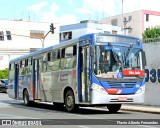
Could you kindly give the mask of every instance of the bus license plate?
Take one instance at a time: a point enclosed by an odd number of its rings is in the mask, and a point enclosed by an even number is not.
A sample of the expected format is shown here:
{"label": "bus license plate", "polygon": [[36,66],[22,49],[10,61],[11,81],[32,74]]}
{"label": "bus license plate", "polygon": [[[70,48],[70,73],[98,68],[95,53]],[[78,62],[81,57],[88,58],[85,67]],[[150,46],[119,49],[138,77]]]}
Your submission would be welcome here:
{"label": "bus license plate", "polygon": [[118,101],[127,101],[127,97],[120,97],[119,96]]}

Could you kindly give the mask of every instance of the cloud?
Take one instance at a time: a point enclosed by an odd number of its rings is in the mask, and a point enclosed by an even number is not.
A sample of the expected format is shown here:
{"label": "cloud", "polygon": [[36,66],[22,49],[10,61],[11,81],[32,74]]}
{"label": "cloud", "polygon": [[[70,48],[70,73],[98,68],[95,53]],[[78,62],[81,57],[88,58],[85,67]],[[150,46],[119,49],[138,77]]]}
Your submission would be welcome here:
{"label": "cloud", "polygon": [[142,9],[151,10],[155,11],[159,11],[160,13],[160,1],[158,0],[141,0],[141,1],[140,5]]}
{"label": "cloud", "polygon": [[[40,17],[40,19],[39,20],[43,22],[47,22],[58,23],[61,25],[64,25],[77,23],[77,17],[73,15],[69,14],[65,14],[65,11],[64,14],[59,16],[57,12],[60,11],[60,6],[57,4],[53,2],[50,6],[47,2],[40,2],[40,3],[32,5],[27,9],[32,12],[36,12],[36,15]],[[47,11],[42,9],[45,7],[47,6],[49,10],[48,9]],[[71,1],[72,2],[74,1],[70,0],[70,5],[71,3],[72,5]]]}
{"label": "cloud", "polygon": [[67,4],[74,5],[74,1],[72,0],[68,0],[67,2],[69,3]]}
{"label": "cloud", "polygon": [[45,1],[43,1],[37,4],[32,5],[27,9],[30,11],[37,12],[37,13],[43,9],[44,7],[48,5],[49,4]]}
{"label": "cloud", "polygon": [[115,14],[116,10],[115,12],[115,5],[114,0],[83,0],[83,7],[81,8],[79,8],[75,11],[78,13],[85,14],[83,13],[90,15],[94,15],[101,14],[105,13],[111,15]]}
{"label": "cloud", "polygon": [[158,0],[122,0],[124,1],[123,10],[124,8],[124,13],[135,11],[143,9],[147,10],[160,11],[159,7],[160,3],[160,1]]}
{"label": "cloud", "polygon": [[42,15],[42,19],[40,20],[44,21],[56,23],[59,23],[60,25],[64,25],[77,23],[77,19],[76,16],[70,14],[66,14],[64,13],[63,15],[59,16],[57,16],[57,12],[61,9],[60,8],[56,3],[53,3],[51,6],[49,11],[48,12],[44,12]]}
{"label": "cloud", "polygon": [[56,3],[53,3],[51,7],[50,6],[50,10],[53,14],[57,12],[60,8]]}
{"label": "cloud", "polygon": [[140,0],[123,0],[123,12],[126,13],[135,11],[140,10]]}
{"label": "cloud", "polygon": [[46,12],[48,13],[44,13],[42,17],[42,21],[52,22],[55,23],[59,23],[61,25],[65,25],[77,23],[77,17],[73,15],[67,14],[65,14],[61,16],[52,15],[54,14],[50,12]]}

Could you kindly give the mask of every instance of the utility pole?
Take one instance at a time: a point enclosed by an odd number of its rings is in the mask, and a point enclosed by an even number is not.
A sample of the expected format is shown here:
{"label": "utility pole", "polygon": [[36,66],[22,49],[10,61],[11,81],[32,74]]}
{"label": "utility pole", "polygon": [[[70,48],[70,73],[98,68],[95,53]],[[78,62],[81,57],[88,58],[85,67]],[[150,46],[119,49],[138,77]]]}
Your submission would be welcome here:
{"label": "utility pole", "polygon": [[124,34],[124,28],[123,15],[123,0],[122,1],[122,34]]}

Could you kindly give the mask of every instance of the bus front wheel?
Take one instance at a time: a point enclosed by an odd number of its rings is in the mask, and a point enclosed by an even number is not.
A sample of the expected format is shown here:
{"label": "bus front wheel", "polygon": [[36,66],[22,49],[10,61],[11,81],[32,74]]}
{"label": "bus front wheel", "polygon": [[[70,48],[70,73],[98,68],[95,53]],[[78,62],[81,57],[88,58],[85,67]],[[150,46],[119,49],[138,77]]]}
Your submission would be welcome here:
{"label": "bus front wheel", "polygon": [[114,113],[115,113],[120,110],[121,106],[121,104],[108,104],[107,107],[109,111],[109,112]]}
{"label": "bus front wheel", "polygon": [[65,107],[68,112],[74,112],[75,111],[77,107],[75,103],[75,98],[72,90],[68,90],[65,95]]}

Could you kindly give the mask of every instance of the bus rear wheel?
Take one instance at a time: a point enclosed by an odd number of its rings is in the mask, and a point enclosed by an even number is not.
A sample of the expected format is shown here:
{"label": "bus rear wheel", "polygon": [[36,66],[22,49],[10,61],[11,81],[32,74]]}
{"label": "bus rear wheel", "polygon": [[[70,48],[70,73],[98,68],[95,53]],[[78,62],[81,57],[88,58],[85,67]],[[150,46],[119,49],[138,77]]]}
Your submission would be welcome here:
{"label": "bus rear wheel", "polygon": [[24,103],[27,107],[28,106],[31,104],[31,101],[29,101],[29,95],[27,90],[25,90],[23,94],[23,97]]}
{"label": "bus rear wheel", "polygon": [[68,90],[65,95],[65,107],[68,112],[73,112],[79,107],[77,106],[76,106],[75,102],[75,98],[72,90]]}
{"label": "bus rear wheel", "polygon": [[121,106],[121,104],[108,104],[107,107],[109,111],[109,112],[114,113],[115,113],[120,110]]}

